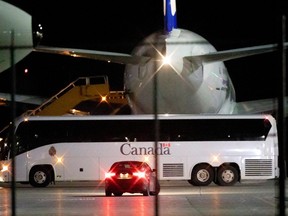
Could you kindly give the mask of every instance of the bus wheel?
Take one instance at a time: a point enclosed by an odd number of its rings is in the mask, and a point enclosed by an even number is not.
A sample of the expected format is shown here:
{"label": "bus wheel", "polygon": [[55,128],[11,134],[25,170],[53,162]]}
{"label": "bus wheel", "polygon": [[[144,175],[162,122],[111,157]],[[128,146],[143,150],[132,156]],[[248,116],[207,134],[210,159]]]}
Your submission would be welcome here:
{"label": "bus wheel", "polygon": [[195,186],[206,186],[210,184],[213,181],[214,177],[214,173],[213,169],[210,165],[206,164],[200,164],[194,167],[192,172],[191,179],[190,183]]}
{"label": "bus wheel", "polygon": [[30,184],[35,187],[46,187],[50,182],[50,174],[46,167],[40,166],[36,166],[38,167],[33,167],[30,172],[29,179]]}
{"label": "bus wheel", "polygon": [[218,171],[217,176],[217,181],[218,185],[223,186],[231,186],[235,184],[238,180],[238,176],[239,177],[237,169],[236,170],[233,166],[229,166],[230,165],[226,166],[221,166]]}

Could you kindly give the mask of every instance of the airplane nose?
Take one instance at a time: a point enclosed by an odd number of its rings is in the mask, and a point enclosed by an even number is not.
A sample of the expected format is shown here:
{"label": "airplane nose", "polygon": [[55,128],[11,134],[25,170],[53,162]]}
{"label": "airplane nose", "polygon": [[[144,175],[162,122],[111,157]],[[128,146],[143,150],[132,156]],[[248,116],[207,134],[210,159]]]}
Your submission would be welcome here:
{"label": "airplane nose", "polygon": [[[19,8],[3,1],[0,1],[0,21],[1,19],[0,26],[0,72],[1,72],[9,68],[13,63],[17,63],[31,52],[33,44],[32,37],[31,15],[27,13]],[[11,51],[12,51],[11,47],[15,48],[14,49],[14,58],[12,62],[11,55]]]}

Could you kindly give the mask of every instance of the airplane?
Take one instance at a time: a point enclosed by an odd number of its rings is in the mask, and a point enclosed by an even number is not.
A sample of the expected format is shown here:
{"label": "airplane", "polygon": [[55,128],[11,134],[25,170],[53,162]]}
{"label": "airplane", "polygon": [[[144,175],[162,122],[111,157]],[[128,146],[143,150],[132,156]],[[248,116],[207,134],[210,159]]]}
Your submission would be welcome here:
{"label": "airplane", "polygon": [[[131,54],[81,49],[42,46],[39,45],[42,38],[41,29],[32,32],[32,17],[24,11],[6,2],[0,0],[0,19],[6,21],[0,23],[1,34],[0,39],[0,73],[11,66],[12,62],[10,51],[12,37],[16,53],[12,63],[16,63],[32,52],[46,53],[118,63],[126,65],[124,73],[124,90],[133,114],[150,114],[155,112],[154,98],[157,97],[157,113],[174,114],[243,114],[273,112],[277,107],[274,99],[265,99],[241,102],[236,102],[235,89],[224,62],[230,60],[272,52],[279,50],[279,44],[271,44],[219,51],[202,36],[189,30],[178,27],[177,20],[176,0],[164,0],[164,29],[154,32],[140,42],[134,49]],[[288,46],[288,42],[283,43],[285,50]],[[158,89],[155,95],[154,89]]]}

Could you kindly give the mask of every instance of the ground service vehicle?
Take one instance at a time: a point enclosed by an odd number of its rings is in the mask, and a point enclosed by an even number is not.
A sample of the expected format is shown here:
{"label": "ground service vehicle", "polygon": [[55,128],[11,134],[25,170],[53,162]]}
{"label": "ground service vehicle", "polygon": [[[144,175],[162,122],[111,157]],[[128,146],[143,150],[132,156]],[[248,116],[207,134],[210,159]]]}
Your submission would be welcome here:
{"label": "ground service vehicle", "polygon": [[141,193],[145,196],[152,195],[157,195],[160,191],[160,185],[157,179],[156,170],[152,170],[149,165],[145,162],[139,161],[116,161],[111,167],[108,172],[105,173],[105,196],[111,196],[113,192],[114,196],[120,196],[124,193],[128,192],[129,193]]}
{"label": "ground service vehicle", "polygon": [[[157,121],[159,126],[159,139],[155,143],[155,122],[154,115],[123,115],[91,116],[31,116],[19,118],[15,123],[15,130],[10,130],[6,138],[1,141],[0,154],[1,163],[0,180],[4,182],[11,182],[11,159],[12,133],[15,138],[15,182],[28,182],[35,187],[43,187],[52,182],[65,181],[87,181],[104,180],[105,173],[114,162],[124,160],[134,160],[147,162],[152,169],[157,169],[158,180],[188,180],[192,185],[205,186],[213,182],[219,185],[226,186],[232,185],[241,180],[250,179],[272,179],[278,177],[278,144],[276,123],[274,118],[270,115],[164,115],[158,115]],[[155,158],[157,154],[157,167],[155,167]]]}

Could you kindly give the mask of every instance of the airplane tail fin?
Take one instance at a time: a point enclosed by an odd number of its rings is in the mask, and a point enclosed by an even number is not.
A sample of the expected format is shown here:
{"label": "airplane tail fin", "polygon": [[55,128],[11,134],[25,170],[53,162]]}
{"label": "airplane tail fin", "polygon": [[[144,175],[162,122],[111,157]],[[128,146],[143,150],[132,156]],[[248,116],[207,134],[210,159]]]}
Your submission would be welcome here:
{"label": "airplane tail fin", "polygon": [[177,28],[177,24],[176,7],[176,0],[164,0],[164,19],[165,31],[170,32],[175,28]]}

